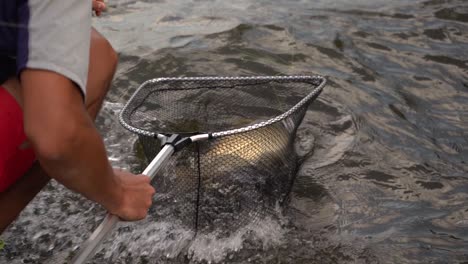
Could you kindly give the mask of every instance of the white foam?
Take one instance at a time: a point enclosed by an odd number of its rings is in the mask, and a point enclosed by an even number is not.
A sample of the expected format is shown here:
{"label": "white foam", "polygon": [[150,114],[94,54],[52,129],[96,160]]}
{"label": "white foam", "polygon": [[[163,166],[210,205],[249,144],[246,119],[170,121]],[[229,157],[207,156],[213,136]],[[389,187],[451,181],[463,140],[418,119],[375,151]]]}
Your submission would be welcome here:
{"label": "white foam", "polygon": [[124,223],[120,224],[120,230],[130,229],[113,236],[103,247],[105,259],[112,261],[132,255],[133,263],[139,263],[140,259],[135,256],[144,257],[150,259],[173,259],[181,256],[186,256],[196,262],[205,261],[209,263],[218,263],[224,260],[229,254],[234,253],[242,249],[246,241],[254,241],[260,244],[260,247],[265,250],[283,242],[284,231],[277,220],[266,218],[259,224],[250,224],[241,228],[227,237],[219,237],[217,232],[195,235],[193,231],[171,222],[159,222],[154,219],[133,224],[129,223]]}

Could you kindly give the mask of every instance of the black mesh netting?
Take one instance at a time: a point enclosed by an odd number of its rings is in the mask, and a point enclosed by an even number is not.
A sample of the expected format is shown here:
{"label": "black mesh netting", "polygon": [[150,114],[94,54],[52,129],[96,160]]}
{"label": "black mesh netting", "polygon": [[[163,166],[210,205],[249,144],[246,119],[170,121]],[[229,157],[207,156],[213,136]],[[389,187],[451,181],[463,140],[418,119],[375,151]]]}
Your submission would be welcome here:
{"label": "black mesh netting", "polygon": [[[245,225],[253,224],[267,217],[274,217],[276,208],[285,201],[293,182],[296,170],[296,158],[294,148],[295,133],[310,102],[318,96],[317,87],[322,86],[324,79],[317,77],[285,78],[253,78],[161,79],[144,83],[135,94],[122,112],[122,123],[138,135],[147,160],[151,161],[160,149],[159,142],[155,136],[149,136],[148,132],[163,134],[181,133],[185,134],[198,133],[214,133],[214,138],[208,140],[195,142],[173,155],[170,160],[156,176],[153,182],[157,192],[154,205],[150,213],[156,215],[158,219],[175,223],[194,230],[198,233],[214,233],[220,236],[225,236]],[[297,103],[316,92],[310,99],[298,108]],[[240,130],[226,135],[215,133],[234,129]],[[276,117],[288,112],[281,120]]]}

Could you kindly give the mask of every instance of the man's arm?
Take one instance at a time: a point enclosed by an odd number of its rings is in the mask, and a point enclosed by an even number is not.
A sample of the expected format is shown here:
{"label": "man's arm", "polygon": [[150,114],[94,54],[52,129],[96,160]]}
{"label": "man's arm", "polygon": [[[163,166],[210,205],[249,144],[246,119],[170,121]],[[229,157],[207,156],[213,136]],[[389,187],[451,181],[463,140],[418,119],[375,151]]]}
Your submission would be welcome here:
{"label": "man's arm", "polygon": [[20,77],[23,97],[25,132],[32,144],[41,165],[50,176],[66,186],[101,204],[111,213],[116,214],[127,220],[134,220],[144,218],[151,203],[151,198],[155,191],[149,184],[149,179],[144,176],[131,176],[122,172],[115,174],[108,162],[103,142],[87,113],[83,103],[82,95],[73,82],[63,76],[50,71],[27,69],[22,72]]}

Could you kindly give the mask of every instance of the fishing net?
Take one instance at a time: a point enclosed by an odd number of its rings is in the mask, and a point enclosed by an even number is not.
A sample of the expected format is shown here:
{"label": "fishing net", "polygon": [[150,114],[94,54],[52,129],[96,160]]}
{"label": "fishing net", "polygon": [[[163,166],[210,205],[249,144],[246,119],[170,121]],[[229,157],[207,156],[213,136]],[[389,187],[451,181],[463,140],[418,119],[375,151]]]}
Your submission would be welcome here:
{"label": "fishing net", "polygon": [[160,149],[161,144],[159,139],[174,134],[185,136],[208,134],[208,140],[194,142],[175,153],[167,164],[154,178],[153,183],[157,191],[151,213],[159,221],[167,221],[193,230],[198,234],[214,233],[218,236],[227,236],[243,226],[259,223],[263,218],[274,216],[276,208],[286,201],[294,180],[297,162],[294,147],[295,133],[309,105],[319,95],[326,80],[317,76],[286,76],[282,77],[181,78],[168,78],[156,79],[145,82],[130,99],[121,114],[121,123],[128,129],[137,134],[144,153],[149,163],[154,158]]}

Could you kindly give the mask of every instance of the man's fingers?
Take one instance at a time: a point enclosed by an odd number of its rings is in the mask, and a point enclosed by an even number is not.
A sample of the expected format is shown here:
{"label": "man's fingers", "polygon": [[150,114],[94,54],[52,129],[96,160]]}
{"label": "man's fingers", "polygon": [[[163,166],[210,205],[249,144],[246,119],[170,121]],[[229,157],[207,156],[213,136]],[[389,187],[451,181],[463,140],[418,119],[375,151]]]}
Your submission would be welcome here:
{"label": "man's fingers", "polygon": [[100,16],[103,11],[105,10],[106,6],[103,0],[92,0],[92,8],[95,12],[97,16]]}
{"label": "man's fingers", "polygon": [[98,1],[94,0],[92,2],[92,8],[94,11],[99,10],[100,4]]}
{"label": "man's fingers", "polygon": [[98,11],[102,11],[104,10],[106,6],[104,2],[101,0],[102,1],[97,0],[93,0],[92,2],[92,6],[93,10]]}

